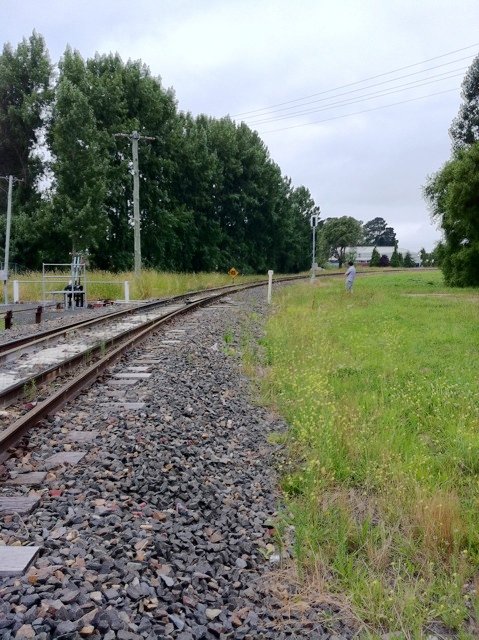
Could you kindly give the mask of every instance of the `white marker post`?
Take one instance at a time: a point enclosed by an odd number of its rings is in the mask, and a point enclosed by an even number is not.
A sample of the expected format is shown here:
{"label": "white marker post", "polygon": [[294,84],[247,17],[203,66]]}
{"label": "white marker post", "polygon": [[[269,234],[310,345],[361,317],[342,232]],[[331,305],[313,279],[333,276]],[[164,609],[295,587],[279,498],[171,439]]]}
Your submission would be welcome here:
{"label": "white marker post", "polygon": [[271,305],[272,295],[272,284],[273,270],[268,270],[268,284],[267,303]]}
{"label": "white marker post", "polygon": [[124,298],[126,303],[128,303],[130,300],[129,281],[124,281]]}
{"label": "white marker post", "polygon": [[311,280],[315,279],[317,265],[316,260],[316,230],[319,220],[319,213],[311,215],[310,221],[310,225],[312,230],[312,257],[311,276]]}
{"label": "white marker post", "polygon": [[19,282],[18,280],[14,280],[13,283],[13,300],[14,304],[18,304],[20,300],[19,291]]}

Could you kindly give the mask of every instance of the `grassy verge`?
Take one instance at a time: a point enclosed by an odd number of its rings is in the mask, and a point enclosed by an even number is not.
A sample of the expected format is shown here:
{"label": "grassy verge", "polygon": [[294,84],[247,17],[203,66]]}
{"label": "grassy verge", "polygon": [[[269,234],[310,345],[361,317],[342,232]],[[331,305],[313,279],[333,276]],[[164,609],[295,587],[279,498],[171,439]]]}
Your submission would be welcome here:
{"label": "grassy verge", "polygon": [[286,502],[283,526],[294,525],[294,550],[305,586],[314,579],[328,597],[334,594],[346,601],[367,636],[396,631],[404,638],[420,638],[432,634],[448,634],[458,638],[478,637],[479,483],[479,290],[450,290],[442,286],[439,273],[411,273],[358,277],[352,296],[344,293],[342,280],[328,280],[285,288],[274,297],[274,312],[268,324],[265,345],[268,370],[261,383],[265,401],[276,407],[292,427],[285,438],[289,453],[282,479]]}
{"label": "grassy verge", "polygon": [[[134,273],[128,272],[115,274],[99,271],[88,271],[87,276],[88,299],[122,299],[124,295],[124,281],[130,281],[130,299],[136,300],[177,295],[190,291],[203,289],[232,284],[232,278],[226,274],[214,273],[173,273],[144,270],[139,278],[135,277]],[[20,283],[20,301],[36,301],[42,299],[42,272],[31,272],[17,277]],[[67,284],[71,275],[67,271],[63,273],[57,272],[58,278],[48,282],[47,290],[60,290]],[[260,279],[261,276],[240,276],[234,280],[238,283]],[[9,291],[10,300],[14,294]]]}

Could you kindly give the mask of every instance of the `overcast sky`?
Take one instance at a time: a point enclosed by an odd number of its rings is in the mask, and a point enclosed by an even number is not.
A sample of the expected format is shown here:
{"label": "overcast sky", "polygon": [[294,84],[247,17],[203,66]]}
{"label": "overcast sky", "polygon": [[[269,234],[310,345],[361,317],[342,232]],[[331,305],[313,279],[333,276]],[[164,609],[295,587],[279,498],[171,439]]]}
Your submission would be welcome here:
{"label": "overcast sky", "polygon": [[304,185],[309,188],[324,218],[350,215],[365,222],[380,215],[396,230],[400,247],[411,250],[432,249],[441,234],[431,220],[420,190],[428,175],[436,171],[451,156],[448,129],[460,106],[460,85],[469,64],[479,52],[479,0],[279,0],[5,0],[1,0],[0,41],[15,44],[35,30],[44,36],[53,62],[58,62],[68,43],[86,58],[98,53],[118,52],[123,60],[141,59],[166,87],[173,87],[181,110],[221,117],[228,114],[258,131],[284,174],[291,177],[295,186]]}

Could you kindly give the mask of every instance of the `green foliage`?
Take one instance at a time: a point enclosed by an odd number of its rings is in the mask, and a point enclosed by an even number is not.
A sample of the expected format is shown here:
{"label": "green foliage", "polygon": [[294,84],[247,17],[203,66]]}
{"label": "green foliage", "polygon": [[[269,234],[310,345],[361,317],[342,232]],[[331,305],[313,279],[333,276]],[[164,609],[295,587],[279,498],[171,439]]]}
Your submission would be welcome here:
{"label": "green foliage", "polygon": [[479,56],[477,56],[468,70],[462,85],[462,96],[464,101],[456,118],[451,125],[450,134],[453,141],[453,157],[438,172],[429,178],[423,193],[431,206],[433,217],[440,223],[445,235],[444,243],[438,245],[435,263],[440,265],[447,283],[453,286],[474,286],[479,284],[478,260],[479,256]]}
{"label": "green foliage", "polygon": [[[41,198],[34,181],[16,190],[12,260],[22,261],[25,267],[39,268],[42,262],[68,262],[71,250],[87,252],[92,267],[116,271],[127,270],[133,265],[133,205],[130,140],[114,134],[136,132],[155,137],[154,141],[139,141],[140,212],[142,235],[142,257],[145,267],[166,270],[193,271],[225,271],[234,266],[243,273],[267,271],[296,272],[308,268],[310,260],[310,238],[309,217],[319,211],[306,187],[293,187],[289,178],[284,177],[258,134],[243,123],[239,125],[227,118],[217,119],[178,113],[174,92],[165,89],[141,61],[123,62],[118,54],[98,55],[84,61],[79,53],[67,48],[59,64],[59,73],[50,91],[51,68],[42,38],[34,34],[29,42],[23,41],[15,53],[7,46],[0,60],[0,155],[3,171],[36,178],[47,172],[48,178]],[[33,159],[31,149],[40,128],[45,134],[52,160],[46,152]]]}
{"label": "green foliage", "polygon": [[376,247],[375,246],[372,252],[371,257],[369,264],[369,266],[374,267],[380,266],[380,255]]}
{"label": "green foliage", "polygon": [[425,194],[431,205],[433,215],[440,223],[445,235],[445,241],[441,249],[441,266],[447,283],[452,286],[478,286],[479,279],[479,142],[457,152],[453,159],[446,163],[440,171],[431,177],[425,189]]}
{"label": "green foliage", "polygon": [[460,107],[458,115],[454,120],[450,128],[449,132],[453,142],[453,149],[456,151],[479,141],[479,54],[473,61],[467,72],[462,84],[462,94],[463,102]]}
{"label": "green foliage", "polygon": [[340,268],[346,259],[346,248],[349,246],[354,246],[358,245],[362,238],[362,223],[359,221],[349,216],[345,216],[338,218],[330,218],[325,221],[320,230],[321,241],[325,243],[328,247],[330,256],[334,256],[339,262]]}
{"label": "green foliage", "polygon": [[403,258],[402,254],[398,252],[397,248],[396,244],[392,255],[390,261],[390,266],[393,267],[402,267],[403,265]]}
{"label": "green foliage", "polygon": [[310,285],[284,288],[276,299],[276,312],[267,324],[265,344],[270,369],[261,380],[265,395],[291,425],[285,440],[289,453],[284,460],[282,480],[286,502],[282,525],[295,527],[294,552],[308,590],[311,577],[320,575],[323,596],[340,594],[352,607],[354,616],[370,631],[357,637],[381,637],[389,633],[411,638],[423,638],[435,624],[448,637],[464,637],[477,622],[474,612],[479,604],[476,592],[470,587],[479,566],[477,457],[479,453],[477,375],[479,363],[477,309],[479,290],[459,292],[444,287],[439,272],[408,272],[360,279],[353,303],[339,294],[339,283],[328,277],[317,291],[321,303],[312,309]]}
{"label": "green foliage", "polygon": [[[39,222],[41,215],[36,214],[42,205],[38,189],[45,170],[45,162],[39,149],[44,149],[42,142],[42,127],[47,124],[53,93],[50,88],[52,69],[43,38],[34,32],[29,38],[22,40],[15,50],[10,44],[6,43],[0,56],[0,175],[12,175],[21,180],[15,184],[13,191],[12,206],[14,213],[12,222],[11,253],[12,262],[23,262],[25,255],[29,259],[37,254],[38,245],[47,234]],[[6,208],[7,192],[3,188],[0,192],[0,210],[3,214]],[[5,229],[0,228],[0,244],[3,250]]]}
{"label": "green foliage", "polygon": [[108,223],[104,205],[105,196],[107,191],[106,176],[106,161],[100,148],[95,118],[86,96],[67,77],[62,76],[57,88],[51,135],[51,146],[54,156],[53,169],[55,177],[55,189],[52,200],[52,216],[56,224],[52,225],[57,248],[62,248],[65,255],[70,251],[94,252],[98,245],[99,239],[107,233]]}
{"label": "green foliage", "polygon": [[37,139],[37,130],[43,125],[45,118],[44,111],[51,102],[52,96],[49,85],[51,79],[52,69],[43,38],[34,32],[28,40],[24,38],[14,51],[10,44],[5,44],[0,59],[0,175],[12,174],[24,180],[22,195],[24,199],[33,187],[40,170],[40,160],[32,155]]}
{"label": "green foliage", "polygon": [[396,235],[394,230],[392,227],[388,227],[386,222],[382,217],[377,217],[363,225],[364,241],[364,245],[387,246],[393,246],[396,242]]}
{"label": "green foliage", "polygon": [[425,249],[421,247],[419,254],[422,266],[431,266],[431,262],[432,258],[431,259],[431,254],[427,253]]}
{"label": "green foliage", "polygon": [[416,266],[414,261],[412,257],[410,252],[409,251],[405,254],[403,262],[403,266],[407,268],[411,268]]}
{"label": "green foliage", "polygon": [[445,256],[445,247],[443,242],[438,242],[433,250],[431,254],[431,264],[438,267],[441,267]]}

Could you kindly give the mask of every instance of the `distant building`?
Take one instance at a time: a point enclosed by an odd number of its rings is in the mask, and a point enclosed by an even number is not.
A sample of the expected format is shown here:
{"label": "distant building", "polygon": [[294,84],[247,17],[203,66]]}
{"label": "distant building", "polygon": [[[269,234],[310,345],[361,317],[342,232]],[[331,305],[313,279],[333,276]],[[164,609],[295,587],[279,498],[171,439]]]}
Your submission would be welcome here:
{"label": "distant building", "polygon": [[[369,265],[374,247],[375,246],[357,246],[355,247],[346,247],[345,257],[347,263],[351,256],[355,263],[361,265]],[[386,255],[390,261],[395,248],[394,246],[376,246],[376,248],[380,256]],[[421,260],[419,254],[416,252],[409,251],[410,255],[417,266],[421,266]],[[398,253],[402,253],[403,259],[408,251],[407,249],[398,248]],[[333,264],[338,264],[338,260],[333,258],[329,260]]]}

